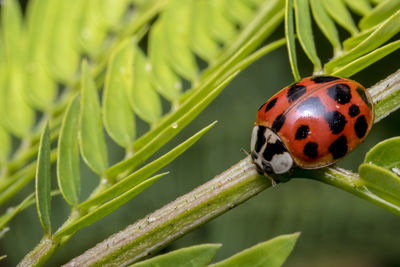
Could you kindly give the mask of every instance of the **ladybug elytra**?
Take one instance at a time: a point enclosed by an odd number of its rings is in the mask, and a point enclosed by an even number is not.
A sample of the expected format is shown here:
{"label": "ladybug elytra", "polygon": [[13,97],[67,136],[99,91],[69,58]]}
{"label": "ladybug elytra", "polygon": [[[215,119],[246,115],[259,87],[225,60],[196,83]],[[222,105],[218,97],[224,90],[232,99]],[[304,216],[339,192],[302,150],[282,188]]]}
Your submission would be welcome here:
{"label": "ladybug elytra", "polygon": [[260,174],[269,174],[273,173],[280,174],[288,172],[294,165],[306,169],[315,169],[324,167],[333,163],[347,154],[360,144],[367,136],[373,123],[374,115],[373,101],[367,90],[359,83],[349,79],[332,76],[314,76],[305,78],[298,82],[281,90],[260,107],[252,134],[251,145],[251,158]]}

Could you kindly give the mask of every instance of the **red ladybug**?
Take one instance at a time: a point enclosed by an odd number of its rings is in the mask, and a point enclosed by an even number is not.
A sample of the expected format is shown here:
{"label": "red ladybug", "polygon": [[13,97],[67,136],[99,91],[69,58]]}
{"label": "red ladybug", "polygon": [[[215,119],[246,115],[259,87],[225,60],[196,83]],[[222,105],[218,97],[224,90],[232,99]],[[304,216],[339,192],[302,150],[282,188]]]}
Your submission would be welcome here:
{"label": "red ladybug", "polygon": [[305,169],[314,169],[324,167],[333,163],[350,152],[366,138],[372,126],[374,118],[374,110],[372,98],[366,89],[358,82],[348,79],[332,76],[313,76],[305,78],[300,81],[281,90],[259,108],[252,134],[251,147],[251,157],[258,170],[261,174],[268,174],[272,173],[281,174],[287,172],[295,165]]}

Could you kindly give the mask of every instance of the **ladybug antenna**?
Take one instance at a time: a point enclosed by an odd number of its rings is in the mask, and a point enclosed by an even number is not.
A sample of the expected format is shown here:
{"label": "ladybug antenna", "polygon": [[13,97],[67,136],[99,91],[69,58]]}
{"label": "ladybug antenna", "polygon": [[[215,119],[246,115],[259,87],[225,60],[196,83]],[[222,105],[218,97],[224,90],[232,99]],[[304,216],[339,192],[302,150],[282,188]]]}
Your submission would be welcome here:
{"label": "ladybug antenna", "polygon": [[247,156],[250,156],[250,153],[244,149],[242,148],[239,150]]}

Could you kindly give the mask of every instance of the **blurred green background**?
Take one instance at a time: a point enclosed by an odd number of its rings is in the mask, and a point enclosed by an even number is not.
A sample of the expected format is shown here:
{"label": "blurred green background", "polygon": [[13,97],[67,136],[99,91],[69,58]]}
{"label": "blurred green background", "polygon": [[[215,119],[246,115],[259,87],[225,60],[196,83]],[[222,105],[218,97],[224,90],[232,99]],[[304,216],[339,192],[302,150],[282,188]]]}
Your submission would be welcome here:
{"label": "blurred green background", "polygon": [[[191,245],[203,243],[223,243],[222,247],[214,260],[220,260],[246,248],[281,234],[296,232],[302,232],[294,251],[284,266],[400,266],[400,217],[347,193],[324,184],[308,180],[293,180],[274,188],[270,188],[243,204],[171,244],[163,252]],[[250,136],[257,109],[271,96],[283,87],[293,82],[285,48],[281,48],[258,61],[240,74],[206,110],[160,152],[155,157],[165,152],[214,120],[219,122],[201,140],[171,164],[159,172],[170,171],[169,175],[162,179],[123,207],[90,227],[83,229],[58,251],[47,266],[57,266],[80,254],[105,238],[189,191],[220,173],[243,158],[240,148],[249,149]],[[38,243],[42,235],[42,229],[33,206],[15,218],[10,225],[11,229],[0,241],[0,254],[8,254],[7,260],[0,262],[0,266],[13,266]],[[396,112],[374,126],[367,140],[355,151],[340,161],[337,165],[356,171],[368,149],[380,141],[400,134],[400,112]],[[369,87],[399,68],[400,52],[385,58],[352,78]],[[52,204],[53,220],[55,227],[61,224],[69,214],[68,207],[60,197],[55,197]],[[82,163],[82,200],[94,188],[97,178]],[[318,51],[322,58],[330,57],[330,46],[317,31],[316,36],[319,44]],[[115,163],[123,156],[123,152],[109,139],[110,160]],[[301,54],[299,64],[302,75],[309,76],[312,68]],[[20,199],[32,190],[33,183],[20,195]],[[147,126],[141,122],[139,132],[147,131]],[[17,204],[20,200],[14,199],[12,203]],[[56,185],[55,174],[53,184]]]}

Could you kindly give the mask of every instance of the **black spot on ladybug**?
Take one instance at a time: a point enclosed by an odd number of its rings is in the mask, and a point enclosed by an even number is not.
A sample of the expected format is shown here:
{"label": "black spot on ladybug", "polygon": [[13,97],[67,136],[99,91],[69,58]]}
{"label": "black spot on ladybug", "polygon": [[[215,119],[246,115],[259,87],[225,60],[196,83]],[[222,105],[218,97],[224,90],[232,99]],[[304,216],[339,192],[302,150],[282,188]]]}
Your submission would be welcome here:
{"label": "black spot on ladybug", "polygon": [[314,142],[308,142],[305,146],[303,150],[304,154],[310,158],[316,158],[318,155],[318,150],[317,152],[318,146],[318,144]]}
{"label": "black spot on ladybug", "polygon": [[266,106],[264,112],[266,112],[270,110],[270,109],[274,107],[277,101],[277,98],[273,98],[275,99],[270,100]]}
{"label": "black spot on ladybug", "polygon": [[296,85],[292,85],[288,91],[287,96],[289,102],[293,102],[294,101],[306,93],[306,88],[305,86],[294,84]]}
{"label": "black spot on ladybug", "polygon": [[319,98],[320,97],[309,97],[298,105],[297,108],[300,111],[304,113],[308,113],[304,115],[313,116],[318,116],[325,113],[325,108],[323,104],[321,102]]}
{"label": "black spot on ladybug", "polygon": [[347,140],[345,136],[343,135],[340,136],[340,137],[333,142],[332,143],[328,148],[333,157],[333,159],[337,159],[342,157],[346,155],[348,148],[347,144]]}
{"label": "black spot on ladybug", "polygon": [[315,76],[310,79],[316,83],[324,83],[340,79],[340,78],[332,76]]}
{"label": "black spot on ladybug", "polygon": [[347,122],[344,115],[337,111],[328,111],[330,112],[326,112],[324,115],[325,120],[328,122],[330,129],[333,134],[338,134],[343,131],[344,128]]}
{"label": "black spot on ladybug", "polygon": [[276,140],[276,142],[274,143],[267,143],[267,145],[263,153],[263,156],[266,161],[271,161],[273,156],[279,154],[281,154],[287,151],[283,144],[280,140]]}
{"label": "black spot on ladybug", "polygon": [[264,144],[265,144],[266,140],[264,135],[266,128],[262,126],[257,126],[259,127],[257,133],[257,139],[255,147],[255,151],[258,152],[259,152]]}
{"label": "black spot on ladybug", "polygon": [[295,139],[297,140],[301,140],[306,138],[309,132],[309,127],[306,125],[301,125],[297,130],[295,135]]}
{"label": "black spot on ladybug", "polygon": [[284,123],[286,118],[285,115],[281,114],[277,116],[273,123],[271,128],[274,132],[278,132],[280,130]]}
{"label": "black spot on ladybug", "polygon": [[351,97],[350,88],[348,85],[344,84],[337,84],[330,86],[327,90],[327,94],[333,99],[340,104],[345,104],[349,102],[350,102]]}
{"label": "black spot on ladybug", "polygon": [[356,90],[356,91],[364,102],[365,102],[370,109],[372,108],[372,105],[369,100],[365,92],[365,90],[360,87],[359,86]]}
{"label": "black spot on ladybug", "polygon": [[359,107],[356,105],[354,104],[350,106],[348,114],[352,117],[357,117],[355,116],[359,115],[360,111]]}
{"label": "black spot on ladybug", "polygon": [[358,117],[354,125],[354,127],[357,137],[360,138],[364,137],[368,128],[368,124],[364,115]]}

